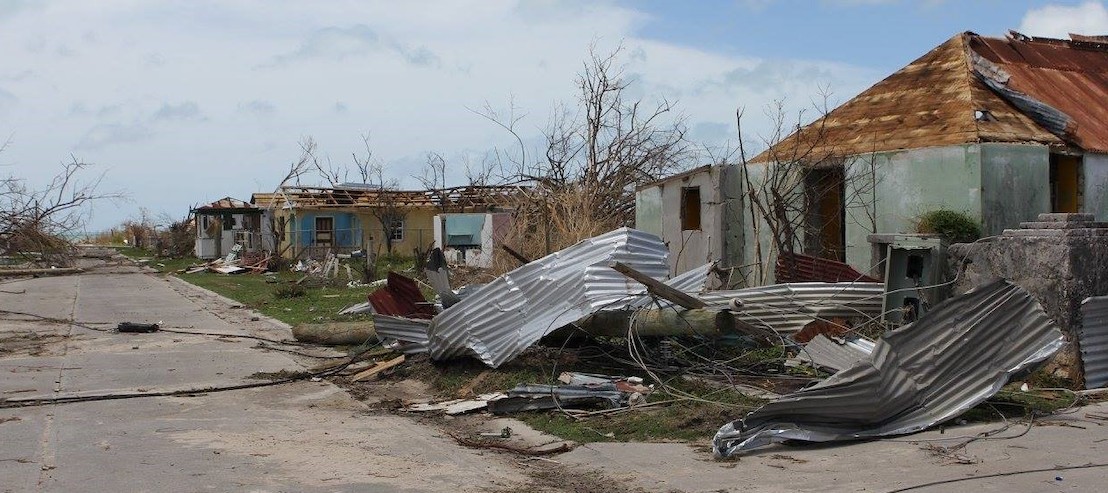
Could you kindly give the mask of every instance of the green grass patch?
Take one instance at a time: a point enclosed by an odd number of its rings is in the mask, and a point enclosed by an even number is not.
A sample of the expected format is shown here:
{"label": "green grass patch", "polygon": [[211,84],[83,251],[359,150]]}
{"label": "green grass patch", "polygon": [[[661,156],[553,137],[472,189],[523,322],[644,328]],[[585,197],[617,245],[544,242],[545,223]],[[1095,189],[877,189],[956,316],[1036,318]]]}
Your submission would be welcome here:
{"label": "green grass patch", "polygon": [[272,275],[250,274],[226,275],[207,272],[190,274],[178,274],[181,279],[234,300],[265,315],[282,321],[291,325],[332,321],[347,321],[369,318],[364,315],[358,316],[338,315],[338,311],[348,306],[365,301],[370,291],[369,287],[348,288],[344,283],[338,282],[333,286],[312,287],[304,288],[301,296],[283,296],[277,293],[296,289],[289,287],[304,274],[293,272],[282,272]]}

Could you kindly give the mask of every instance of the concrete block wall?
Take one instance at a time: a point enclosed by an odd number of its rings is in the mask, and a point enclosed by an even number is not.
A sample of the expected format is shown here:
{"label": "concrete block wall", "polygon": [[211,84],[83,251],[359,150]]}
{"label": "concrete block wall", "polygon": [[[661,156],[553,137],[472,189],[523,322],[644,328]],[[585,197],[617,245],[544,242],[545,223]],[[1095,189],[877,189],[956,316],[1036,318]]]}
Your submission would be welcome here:
{"label": "concrete block wall", "polygon": [[1080,304],[1086,297],[1108,295],[1108,223],[1096,221],[1092,214],[1040,214],[1035,221],[1021,223],[1019,229],[1006,229],[1002,234],[970,244],[957,244],[949,246],[947,262],[948,278],[958,278],[952,287],[956,295],[1000,278],[1006,279],[1025,289],[1042,304],[1047,314],[1064,330],[1069,344],[1052,360],[1056,375],[1076,380],[1082,378],[1076,332],[1081,323]]}

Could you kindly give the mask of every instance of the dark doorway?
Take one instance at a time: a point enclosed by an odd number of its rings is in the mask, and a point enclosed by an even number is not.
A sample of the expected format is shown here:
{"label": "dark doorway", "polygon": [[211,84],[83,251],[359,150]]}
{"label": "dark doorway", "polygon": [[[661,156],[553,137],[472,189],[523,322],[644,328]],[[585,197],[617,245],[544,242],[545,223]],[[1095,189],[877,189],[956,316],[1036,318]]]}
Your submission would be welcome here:
{"label": "dark doorway", "polygon": [[1051,212],[1060,213],[1076,213],[1080,211],[1081,205],[1081,193],[1082,157],[1077,155],[1049,154],[1050,174]]}
{"label": "dark doorway", "polygon": [[830,167],[810,169],[805,175],[806,213],[805,249],[807,254],[839,261],[845,261],[845,187],[844,170],[840,165]]}

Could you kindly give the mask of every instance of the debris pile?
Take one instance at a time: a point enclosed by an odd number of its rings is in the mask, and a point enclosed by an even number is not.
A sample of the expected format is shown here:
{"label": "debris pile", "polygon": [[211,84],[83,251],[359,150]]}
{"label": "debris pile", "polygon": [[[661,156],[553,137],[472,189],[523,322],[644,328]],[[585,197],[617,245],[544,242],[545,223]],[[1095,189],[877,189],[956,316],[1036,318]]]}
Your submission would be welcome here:
{"label": "debris pile", "polygon": [[272,256],[257,252],[243,252],[242,244],[235,244],[226,256],[206,263],[188,268],[184,272],[191,274],[205,271],[230,275],[248,273],[261,273],[267,271]]}
{"label": "debris pile", "polygon": [[1050,356],[1062,346],[1063,336],[1037,302],[1021,288],[1004,281],[999,281],[938,305],[914,323],[887,333],[875,344],[872,354],[814,386],[780,398],[736,421],[723,426],[714,439],[714,452],[720,456],[727,456],[777,442],[792,440],[822,442],[914,433],[957,416],[996,393],[1011,375]]}

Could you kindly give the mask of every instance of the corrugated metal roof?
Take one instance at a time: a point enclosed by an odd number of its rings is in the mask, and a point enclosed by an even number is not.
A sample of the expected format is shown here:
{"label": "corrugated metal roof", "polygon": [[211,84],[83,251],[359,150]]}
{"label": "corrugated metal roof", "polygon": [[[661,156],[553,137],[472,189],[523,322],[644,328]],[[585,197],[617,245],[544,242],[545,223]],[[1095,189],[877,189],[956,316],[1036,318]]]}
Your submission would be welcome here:
{"label": "corrugated metal roof", "polygon": [[781,284],[735,290],[709,291],[698,296],[713,309],[729,309],[733,300],[741,301],[741,307],[735,311],[736,319],[752,325],[769,328],[784,335],[799,331],[806,325],[818,319],[829,320],[836,318],[869,320],[881,316],[885,286],[880,283],[860,283],[803,283]]}
{"label": "corrugated metal roof", "polygon": [[549,332],[597,311],[619,304],[626,305],[630,298],[641,296],[646,288],[609,267],[612,262],[621,262],[653,278],[664,279],[668,273],[668,249],[658,236],[627,228],[622,228],[587,240],[522,266],[485,285],[435,317],[430,330],[430,348],[432,357],[439,359],[454,357],[469,352],[493,368],[513,358]]}
{"label": "corrugated metal roof", "polygon": [[[973,33],[963,33],[955,36],[868,89],[754,158],[752,162],[797,161],[817,163],[828,158],[897,150],[981,142],[1033,142],[1047,144],[1063,144],[1062,140],[1040,126],[990,89],[973,75],[967,57],[970,39],[984,39]],[[987,111],[992,117],[979,121],[974,114],[978,110]],[[1084,101],[1092,106],[1105,99]]]}
{"label": "corrugated metal roof", "polygon": [[914,323],[888,333],[878,341],[870,359],[838,373],[814,386],[783,397],[749,414],[744,419],[724,425],[714,438],[714,451],[724,456],[777,442],[796,440],[822,442],[914,433],[956,416],[991,396],[1005,384],[1011,374],[1048,357],[1063,345],[1063,336],[1036,301],[1025,290],[1004,281],[979,288],[937,306]]}
{"label": "corrugated metal roof", "polygon": [[1082,324],[1078,331],[1079,344],[1082,360],[1086,388],[1099,388],[1108,386],[1108,296],[1086,298],[1081,305]]}
{"label": "corrugated metal roof", "polygon": [[255,211],[259,209],[255,206],[247,202],[229,197],[225,197],[211,203],[194,209],[197,212],[224,212],[244,210]]}
{"label": "corrugated metal roof", "polygon": [[969,38],[969,48],[1000,67],[1009,76],[1006,87],[1055,108],[1070,118],[1073,124],[1065,137],[1083,149],[1108,153],[1108,45],[1103,43],[1028,37],[1015,33],[1006,38],[991,38],[976,36]]}

